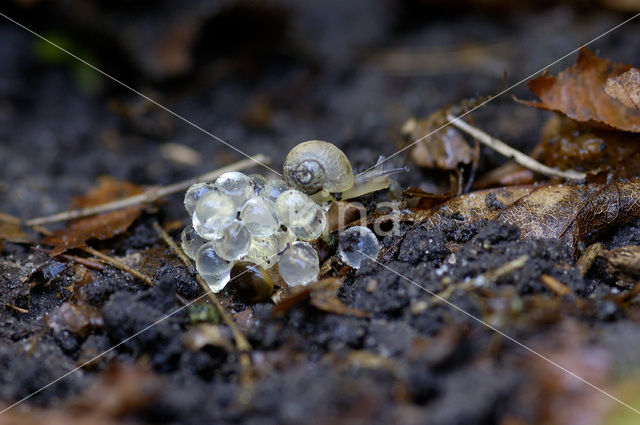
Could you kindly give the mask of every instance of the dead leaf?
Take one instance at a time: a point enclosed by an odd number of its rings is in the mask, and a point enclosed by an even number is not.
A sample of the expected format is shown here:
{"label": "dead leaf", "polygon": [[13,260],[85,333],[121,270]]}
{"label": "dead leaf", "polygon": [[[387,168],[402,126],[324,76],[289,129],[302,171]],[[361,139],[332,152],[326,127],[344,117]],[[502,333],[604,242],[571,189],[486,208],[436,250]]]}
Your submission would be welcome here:
{"label": "dead leaf", "polygon": [[634,278],[640,277],[640,246],[623,246],[609,251],[603,250],[598,254],[606,260],[610,272],[627,276],[632,280],[636,280]]}
{"label": "dead leaf", "polygon": [[19,243],[30,243],[35,241],[35,238],[23,231],[19,224],[11,222],[3,221],[0,218],[0,240],[5,240],[10,242]]}
{"label": "dead leaf", "polygon": [[640,132],[640,111],[629,108],[605,93],[604,86],[607,79],[619,77],[630,69],[630,65],[612,63],[608,60],[598,57],[585,48],[582,48],[576,64],[555,76],[542,75],[532,80],[528,84],[532,92],[540,98],[541,102],[529,101],[519,101],[524,104],[542,109],[550,110],[562,113],[576,121],[603,128],[616,129],[633,132]]}
{"label": "dead leaf", "polygon": [[363,310],[352,308],[343,303],[338,297],[338,291],[342,285],[342,279],[332,278],[326,278],[308,285],[290,288],[290,292],[289,296],[276,305],[273,310],[274,314],[283,314],[291,308],[306,299],[309,299],[310,304],[319,310],[331,313],[361,317],[369,317],[370,313]]}
{"label": "dead leaf", "polygon": [[70,249],[86,246],[86,242],[91,239],[105,240],[113,237],[126,231],[133,222],[140,214],[145,207],[141,205],[127,208],[78,220],[69,224],[67,228],[57,232],[45,238],[43,243],[54,246],[51,252],[51,256],[56,256]]}
{"label": "dead leaf", "polygon": [[588,171],[592,175],[599,173],[611,173],[619,177],[634,177],[640,174],[640,145],[638,135],[631,133],[593,128],[586,125],[577,123],[565,117],[552,116],[543,127],[541,141],[535,149],[538,153],[537,159],[549,166],[564,169],[572,169]]}
{"label": "dead leaf", "polygon": [[622,103],[629,108],[631,108],[640,111],[640,70],[633,68],[617,77],[608,78],[605,84],[604,89],[606,94]]}
{"label": "dead leaf", "polygon": [[[472,150],[469,146],[460,132],[455,128],[448,126],[416,144],[410,153],[414,162],[421,167],[444,170],[457,170],[460,164],[468,164],[472,162],[473,156]],[[403,134],[409,143],[413,143],[431,133],[447,122],[443,117],[443,111],[439,111],[434,114],[422,120],[411,119],[404,124],[402,130]]]}
{"label": "dead leaf", "polygon": [[430,228],[437,228],[450,223],[452,216],[462,225],[469,224],[481,219],[490,219],[520,227],[521,239],[532,238],[553,238],[564,241],[577,255],[582,244],[589,241],[595,235],[611,227],[620,225],[640,216],[640,179],[614,181],[609,183],[591,183],[584,185],[568,185],[520,186],[478,191],[456,197],[433,209],[418,209],[399,211],[386,215],[371,215],[357,223],[365,226],[377,224],[387,221],[423,223]]}
{"label": "dead leaf", "polygon": [[226,352],[234,352],[234,344],[228,327],[214,324],[201,324],[201,325],[191,328],[185,336],[185,345],[191,350],[195,352],[200,350],[206,346],[210,346],[222,348]]}
{"label": "dead leaf", "polygon": [[[86,241],[93,239],[104,240],[125,232],[142,211],[145,205],[135,205],[130,207],[73,221],[65,228],[45,238],[43,243],[55,246],[49,255],[56,256],[69,249],[86,246]],[[131,183],[116,180],[110,177],[104,177],[99,180],[99,184],[85,195],[76,198],[73,203],[74,207],[86,208],[92,207],[141,193],[143,189]]]}
{"label": "dead leaf", "polygon": [[[128,413],[144,407],[158,395],[162,387],[162,379],[150,370],[137,365],[130,365],[116,364],[109,367],[91,387],[83,392],[81,396],[70,403],[70,409],[79,412],[88,412],[99,417],[115,418],[124,416]],[[85,423],[93,423],[89,421]]]}
{"label": "dead leaf", "polygon": [[65,302],[53,312],[46,316],[45,320],[48,327],[57,332],[66,330],[74,334],[86,335],[91,329],[102,327],[103,321],[101,311],[85,303],[74,304],[70,302]]}
{"label": "dead leaf", "polygon": [[132,183],[116,179],[110,176],[102,176],[98,178],[97,186],[89,190],[87,194],[75,197],[71,204],[72,208],[85,208],[92,207],[124,198],[140,194],[144,191],[141,187]]}

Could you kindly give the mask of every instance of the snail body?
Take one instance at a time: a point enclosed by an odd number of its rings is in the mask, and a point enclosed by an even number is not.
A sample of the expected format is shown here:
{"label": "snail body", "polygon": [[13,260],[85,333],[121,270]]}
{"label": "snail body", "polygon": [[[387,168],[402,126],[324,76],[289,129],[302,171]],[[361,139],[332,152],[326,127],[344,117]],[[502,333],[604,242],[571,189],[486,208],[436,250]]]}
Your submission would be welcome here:
{"label": "snail body", "polygon": [[405,168],[385,170],[380,167],[375,167],[356,176],[346,155],[336,146],[328,142],[316,140],[299,143],[288,154],[283,165],[283,176],[286,184],[311,196],[317,201],[324,201],[332,198],[343,199],[349,199],[368,193],[388,188],[390,183],[389,175],[406,170]]}

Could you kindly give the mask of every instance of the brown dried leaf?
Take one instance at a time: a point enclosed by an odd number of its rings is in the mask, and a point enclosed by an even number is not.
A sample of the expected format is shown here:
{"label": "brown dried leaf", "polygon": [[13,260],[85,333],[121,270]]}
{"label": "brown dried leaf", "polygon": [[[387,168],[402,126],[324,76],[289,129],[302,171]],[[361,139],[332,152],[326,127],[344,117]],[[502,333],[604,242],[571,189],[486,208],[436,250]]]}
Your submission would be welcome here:
{"label": "brown dried leaf", "polygon": [[[456,170],[459,164],[470,164],[473,158],[473,152],[458,130],[450,126],[433,134],[415,145],[411,152],[411,156],[414,162],[421,167],[444,170]],[[444,116],[447,111],[441,110],[424,119],[420,120],[410,119],[403,126],[402,133],[409,143],[413,143],[431,133],[447,122]]]}
{"label": "brown dried leaf", "polygon": [[278,303],[273,310],[274,314],[283,314],[291,308],[305,300],[309,299],[310,304],[316,308],[325,312],[358,317],[369,317],[370,313],[365,311],[347,306],[338,298],[338,291],[342,285],[342,279],[332,278],[327,278],[308,285],[290,288],[290,295]]}
{"label": "brown dried leaf", "polygon": [[325,312],[343,315],[350,315],[356,317],[369,317],[370,313],[366,311],[347,306],[338,297],[338,291],[342,285],[342,279],[328,278],[319,281],[311,285],[312,287],[310,294],[310,304],[316,308]]}
{"label": "brown dried leaf", "polygon": [[536,147],[539,160],[549,166],[564,169],[573,169],[589,171],[592,175],[599,173],[611,173],[619,177],[634,177],[640,174],[640,146],[638,135],[631,133],[593,128],[575,122],[565,117],[553,116],[543,127],[541,143]]}
{"label": "brown dried leaf", "polygon": [[0,218],[0,240],[5,240],[10,242],[19,243],[30,243],[36,240],[31,236],[22,230],[19,224],[2,220]]}
{"label": "brown dried leaf", "polygon": [[44,239],[43,243],[55,246],[51,252],[51,256],[56,256],[70,249],[86,246],[86,242],[91,239],[105,240],[124,232],[140,214],[145,206],[139,205],[120,210],[116,210],[111,212],[82,219],[70,223],[67,228],[57,232]]}
{"label": "brown dried leaf", "polygon": [[129,182],[118,180],[110,176],[103,176],[98,179],[97,185],[93,188],[89,190],[87,194],[75,197],[72,203],[72,208],[85,208],[92,207],[120,199],[136,195],[145,191],[139,186]]}
{"label": "brown dried leaf", "polygon": [[384,216],[370,216],[361,221],[360,225],[372,225],[387,220],[405,221],[423,223],[428,227],[437,228],[450,222],[452,216],[456,216],[463,223],[467,224],[482,219],[492,219],[519,227],[521,231],[521,238],[553,238],[562,240],[577,253],[579,247],[597,233],[616,225],[620,225],[640,216],[640,179],[633,179],[602,183],[590,183],[582,186],[558,185],[510,187],[491,190],[483,190],[456,197],[433,209],[418,209],[394,213]]}
{"label": "brown dried leaf", "polygon": [[603,128],[613,128],[633,132],[640,132],[640,111],[629,108],[605,93],[604,86],[607,79],[619,77],[630,69],[630,65],[612,63],[595,55],[583,47],[580,53],[576,64],[555,76],[542,75],[530,81],[528,85],[532,92],[540,98],[541,102],[529,101],[521,101],[522,103],[542,109],[550,110],[562,113],[576,121],[586,123]]}
{"label": "brown dried leaf", "polygon": [[55,331],[68,331],[74,334],[86,335],[92,328],[101,328],[103,323],[101,311],[85,303],[74,304],[69,302],[65,302],[53,312],[46,316],[45,320],[48,327]]}
{"label": "brown dried leaf", "polygon": [[[141,205],[135,205],[127,208],[77,220],[70,223],[65,229],[58,231],[44,239],[44,243],[54,246],[50,256],[58,255],[69,249],[86,246],[86,242],[91,239],[105,240],[124,232],[140,214],[145,207]],[[97,186],[85,195],[76,198],[72,204],[76,207],[84,208],[91,207],[142,193],[143,189],[131,183],[116,180],[110,177],[103,177],[99,181]]]}
{"label": "brown dried leaf", "polygon": [[614,99],[619,101],[629,108],[632,108],[640,111],[640,70],[633,68],[617,77],[608,78],[604,87],[605,93]]}
{"label": "brown dried leaf", "polygon": [[636,278],[640,276],[640,246],[626,246],[617,248],[610,251],[605,251],[600,254],[607,262],[610,271],[616,274],[620,273],[621,274],[632,278]]}
{"label": "brown dried leaf", "polygon": [[[88,412],[99,417],[115,418],[124,416],[128,413],[142,408],[150,403],[160,393],[162,386],[162,381],[160,377],[151,371],[138,365],[128,365],[116,364],[109,367],[91,387],[70,404],[70,409],[79,412]],[[93,423],[89,421],[85,423]]]}

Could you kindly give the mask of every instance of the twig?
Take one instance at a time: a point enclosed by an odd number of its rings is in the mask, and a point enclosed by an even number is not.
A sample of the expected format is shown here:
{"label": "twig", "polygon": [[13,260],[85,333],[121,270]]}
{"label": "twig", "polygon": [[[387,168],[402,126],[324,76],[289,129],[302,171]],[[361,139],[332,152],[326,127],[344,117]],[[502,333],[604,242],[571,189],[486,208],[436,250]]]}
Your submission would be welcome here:
{"label": "twig", "polygon": [[[83,247],[79,247],[79,249],[89,254],[99,258],[100,260],[139,279],[149,286],[154,286],[153,280],[146,275],[132,268],[118,260],[90,247],[87,246]],[[36,231],[45,236],[49,236],[53,233],[47,229],[37,224],[35,224],[30,226]]]}
{"label": "twig", "polygon": [[29,313],[29,311],[25,309],[21,308],[9,303],[6,303],[5,306],[6,307],[10,309],[20,313],[25,314]]}
{"label": "twig", "polygon": [[512,158],[521,165],[534,171],[550,176],[556,176],[573,180],[584,180],[587,174],[573,170],[558,170],[545,165],[539,162],[527,155],[515,149],[498,139],[493,137],[486,133],[449,114],[445,117],[450,121],[451,124],[470,135],[480,142],[500,153],[505,156]]}
{"label": "twig", "polygon": [[[232,318],[228,315],[224,308],[220,303],[216,295],[211,290],[199,273],[196,273],[196,278],[201,288],[215,307],[216,307],[223,320],[230,328],[233,334],[236,345],[240,352],[240,360],[242,369],[245,373],[245,379],[248,379],[251,363],[249,353],[251,346],[242,333],[240,332]],[[192,262],[190,259],[157,222],[153,223],[154,228],[163,240],[174,252],[188,268],[192,268]]]}
{"label": "twig", "polygon": [[566,295],[571,295],[572,293],[571,289],[557,279],[551,276],[546,274],[542,274],[541,279],[542,283],[546,286],[553,292],[557,295],[561,296]]}
{"label": "twig", "polygon": [[93,248],[87,246],[79,249],[83,250],[83,251],[97,257],[104,262],[114,267],[126,272],[140,280],[146,284],[150,286],[154,286],[154,284],[150,277],[132,268],[116,259],[105,254]]}
{"label": "twig", "polygon": [[245,159],[197,177],[165,186],[157,187],[153,187],[143,193],[115,201],[93,207],[71,210],[66,211],[48,216],[40,217],[26,221],[26,225],[31,226],[70,220],[124,208],[143,203],[149,203],[171,194],[183,191],[195,183],[213,180],[222,174],[228,172],[246,169],[255,166],[256,162],[268,162],[269,158],[261,154],[257,154],[251,159]]}

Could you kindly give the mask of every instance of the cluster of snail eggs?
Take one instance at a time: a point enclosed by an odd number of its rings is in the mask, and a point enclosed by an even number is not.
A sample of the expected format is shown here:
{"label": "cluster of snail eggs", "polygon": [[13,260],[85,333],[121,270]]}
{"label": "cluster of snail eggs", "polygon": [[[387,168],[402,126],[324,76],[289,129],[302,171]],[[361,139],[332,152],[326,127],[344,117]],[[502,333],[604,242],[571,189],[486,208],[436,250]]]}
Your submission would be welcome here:
{"label": "cluster of snail eggs", "polygon": [[303,192],[291,188],[281,180],[267,180],[259,175],[248,176],[239,172],[223,173],[214,183],[196,183],[186,191],[184,205],[193,222],[182,231],[181,242],[184,252],[195,261],[197,269],[214,293],[221,291],[229,281],[232,268],[237,261],[249,262],[268,270],[278,262],[280,275],[289,286],[304,285],[316,279],[319,272],[319,261],[316,250],[308,243],[321,235],[326,225],[326,211]]}

